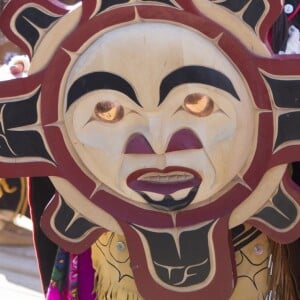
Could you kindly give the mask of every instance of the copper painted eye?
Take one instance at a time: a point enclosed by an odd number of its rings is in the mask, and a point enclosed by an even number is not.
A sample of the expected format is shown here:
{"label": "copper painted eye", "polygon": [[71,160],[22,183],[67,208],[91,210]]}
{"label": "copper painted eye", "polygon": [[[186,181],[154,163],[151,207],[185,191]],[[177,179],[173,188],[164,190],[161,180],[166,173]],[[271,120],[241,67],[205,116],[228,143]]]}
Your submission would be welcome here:
{"label": "copper painted eye", "polygon": [[102,121],[112,123],[120,121],[123,117],[124,115],[124,110],[123,106],[119,105],[119,104],[112,101],[101,101],[95,106],[95,110],[94,110],[96,118],[97,118]]}
{"label": "copper painted eye", "polygon": [[189,95],[185,98],[183,108],[184,106],[185,111],[197,116],[202,117],[210,115],[213,112],[214,108],[214,103],[211,98],[205,95],[203,95],[199,93],[194,93]]}

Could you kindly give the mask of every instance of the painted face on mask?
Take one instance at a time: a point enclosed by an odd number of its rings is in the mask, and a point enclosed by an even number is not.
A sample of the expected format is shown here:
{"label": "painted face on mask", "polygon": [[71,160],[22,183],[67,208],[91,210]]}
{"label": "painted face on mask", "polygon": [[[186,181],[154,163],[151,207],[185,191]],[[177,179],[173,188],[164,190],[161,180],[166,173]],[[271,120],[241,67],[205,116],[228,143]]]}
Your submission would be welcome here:
{"label": "painted face on mask", "polygon": [[[66,128],[75,151],[86,168],[100,181],[124,199],[135,205],[150,205],[158,209],[170,211],[180,209],[190,204],[202,205],[217,198],[231,182],[243,175],[249,162],[253,155],[256,144],[256,117],[252,102],[244,82],[240,75],[216,46],[196,32],[168,24],[130,24],[124,28],[110,32],[95,41],[81,56],[74,65],[70,73],[66,98]],[[90,84],[86,91],[79,90],[87,80]]]}

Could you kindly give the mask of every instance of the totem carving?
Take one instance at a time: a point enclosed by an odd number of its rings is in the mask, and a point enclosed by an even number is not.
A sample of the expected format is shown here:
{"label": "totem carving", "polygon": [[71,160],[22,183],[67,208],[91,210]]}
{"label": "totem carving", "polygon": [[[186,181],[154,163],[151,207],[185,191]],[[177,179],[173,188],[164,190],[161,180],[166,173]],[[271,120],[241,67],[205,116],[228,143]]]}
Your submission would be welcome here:
{"label": "totem carving", "polygon": [[269,30],[283,8],[280,0],[211,1],[207,0],[130,0],[86,0],[71,8],[53,0],[11,0],[1,18],[1,30],[31,57],[31,65],[28,77],[0,83],[1,130],[0,141],[0,177],[48,176],[58,192],[44,211],[41,226],[50,239],[69,252],[80,253],[90,247],[103,232],[109,231],[126,237],[132,270],[140,295],[146,299],[229,299],[235,284],[235,265],[230,230],[247,221],[277,242],[288,243],[300,237],[299,187],[291,180],[289,164],[300,159],[300,59],[296,56],[276,56],[269,47]]}

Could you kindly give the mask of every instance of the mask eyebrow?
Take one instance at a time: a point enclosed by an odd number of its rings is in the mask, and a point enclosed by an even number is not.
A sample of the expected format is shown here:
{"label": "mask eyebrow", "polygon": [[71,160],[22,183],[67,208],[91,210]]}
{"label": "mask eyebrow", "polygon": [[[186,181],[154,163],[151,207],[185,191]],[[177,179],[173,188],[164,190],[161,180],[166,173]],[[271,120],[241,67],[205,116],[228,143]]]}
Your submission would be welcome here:
{"label": "mask eyebrow", "polygon": [[160,87],[160,98],[159,105],[162,103],[170,91],[177,86],[184,84],[191,83],[201,83],[215,87],[223,90],[229,93],[238,100],[241,101],[235,90],[231,82],[227,76],[220,72],[210,68],[202,66],[185,66],[174,71],[167,75],[162,81]]}
{"label": "mask eyebrow", "polygon": [[106,72],[95,72],[84,75],[76,80],[72,85],[69,90],[67,98],[67,111],[71,105],[82,96],[88,93],[96,90],[107,89],[115,90],[120,92],[126,95],[134,102],[141,107],[141,105],[138,100],[136,96],[135,92],[131,86],[126,80],[119,76],[112,73]]}

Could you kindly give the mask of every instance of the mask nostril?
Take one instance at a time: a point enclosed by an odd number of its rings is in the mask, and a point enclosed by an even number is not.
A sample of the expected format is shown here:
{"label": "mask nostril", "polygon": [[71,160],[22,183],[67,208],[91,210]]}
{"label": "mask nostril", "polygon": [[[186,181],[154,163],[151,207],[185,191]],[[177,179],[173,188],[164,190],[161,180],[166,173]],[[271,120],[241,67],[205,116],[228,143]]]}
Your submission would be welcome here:
{"label": "mask nostril", "polygon": [[124,153],[127,154],[154,154],[154,152],[151,146],[145,137],[141,134],[136,133],[130,137],[127,143]]}
{"label": "mask nostril", "polygon": [[189,129],[181,129],[173,134],[168,145],[166,152],[171,152],[184,150],[195,149],[202,149],[203,147],[202,143],[193,131]]}

